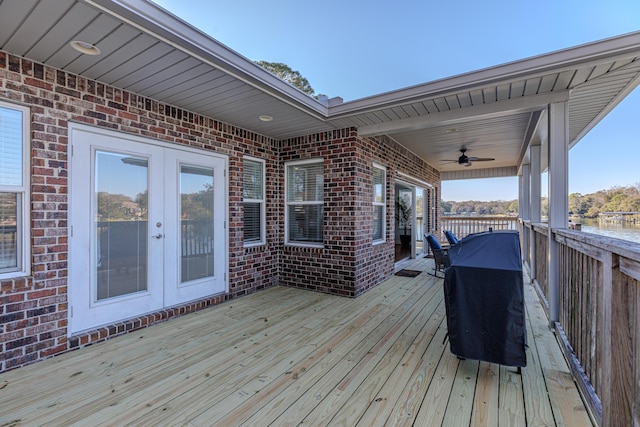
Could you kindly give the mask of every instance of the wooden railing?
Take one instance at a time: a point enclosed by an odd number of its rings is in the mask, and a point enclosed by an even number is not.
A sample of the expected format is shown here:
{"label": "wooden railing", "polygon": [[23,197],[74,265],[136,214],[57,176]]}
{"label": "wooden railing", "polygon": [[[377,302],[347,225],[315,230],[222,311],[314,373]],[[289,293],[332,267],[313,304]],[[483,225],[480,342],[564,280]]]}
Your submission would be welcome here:
{"label": "wooden railing", "polygon": [[[518,230],[518,218],[511,216],[475,216],[471,217],[449,216],[444,216],[440,218],[440,230],[450,230],[459,240],[470,234],[492,230]],[[437,235],[438,239],[442,240],[445,236]]]}
{"label": "wooden railing", "polygon": [[540,289],[543,302],[548,314],[548,304],[546,298],[548,294],[548,264],[547,260],[548,246],[548,227],[544,224],[534,224],[533,227],[534,232],[532,238],[534,239],[535,245],[534,249],[537,262],[535,264],[535,270],[532,275],[535,282]]}
{"label": "wooden railing", "polygon": [[[123,220],[121,221],[102,221],[97,223],[97,234],[102,256],[110,256],[114,258],[134,256],[146,256],[148,236],[157,230],[148,230],[148,225],[146,220],[129,221]],[[181,256],[186,257],[213,253],[213,223],[209,220],[182,220],[180,233],[181,243]]]}
{"label": "wooden railing", "polygon": [[[583,394],[597,422],[604,426],[625,426],[638,425],[640,410],[640,327],[640,268],[640,244],[578,231],[562,229],[553,231],[553,239],[560,244],[559,319],[554,325],[559,340]],[[529,261],[536,266],[531,275],[543,300],[549,297],[547,278],[547,263],[548,229],[545,224],[522,224],[522,232],[535,241],[535,258]]]}

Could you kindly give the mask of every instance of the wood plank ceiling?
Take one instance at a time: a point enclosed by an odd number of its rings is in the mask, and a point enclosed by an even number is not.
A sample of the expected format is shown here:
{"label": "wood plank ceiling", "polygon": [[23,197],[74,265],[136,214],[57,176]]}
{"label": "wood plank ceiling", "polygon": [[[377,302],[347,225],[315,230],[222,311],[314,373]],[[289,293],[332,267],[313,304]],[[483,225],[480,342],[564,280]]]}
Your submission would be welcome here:
{"label": "wood plank ceiling", "polygon": [[[54,67],[253,131],[277,139],[282,139],[347,127],[356,127],[363,136],[387,135],[418,155],[446,176],[459,177],[513,175],[521,162],[526,161],[528,144],[535,143],[548,102],[568,100],[570,117],[570,144],[574,144],[640,83],[640,33],[630,34],[349,102],[317,100],[286,84],[247,59],[154,4],[144,0],[20,0],[0,0],[0,49]],[[456,160],[462,147],[468,149],[467,156],[496,158],[491,162],[476,162],[471,169],[444,160]],[[74,39],[97,45],[102,54],[96,56],[82,55],[68,45]],[[265,123],[258,118],[265,115],[274,118]]]}

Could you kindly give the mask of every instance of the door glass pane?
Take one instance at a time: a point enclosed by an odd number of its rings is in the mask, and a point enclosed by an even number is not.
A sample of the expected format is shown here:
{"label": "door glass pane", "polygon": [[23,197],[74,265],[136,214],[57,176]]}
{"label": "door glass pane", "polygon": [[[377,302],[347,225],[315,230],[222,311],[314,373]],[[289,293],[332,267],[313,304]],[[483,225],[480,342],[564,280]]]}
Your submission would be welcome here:
{"label": "door glass pane", "polygon": [[114,297],[147,290],[147,247],[149,234],[147,217],[148,211],[148,163],[147,158],[97,151],[95,163],[95,193],[97,212],[95,220],[96,250],[97,260],[96,264],[97,300],[101,300]]}
{"label": "door glass pane", "polygon": [[180,184],[181,206],[180,210],[181,226],[181,283],[206,277],[213,276],[213,255],[214,237],[213,228],[214,220],[213,216],[214,184],[214,172],[212,168],[198,167],[187,165],[180,165]]}
{"label": "door glass pane", "polygon": [[17,224],[18,195],[13,193],[0,193],[0,271],[7,269],[16,269],[18,266],[18,246],[19,240]]}

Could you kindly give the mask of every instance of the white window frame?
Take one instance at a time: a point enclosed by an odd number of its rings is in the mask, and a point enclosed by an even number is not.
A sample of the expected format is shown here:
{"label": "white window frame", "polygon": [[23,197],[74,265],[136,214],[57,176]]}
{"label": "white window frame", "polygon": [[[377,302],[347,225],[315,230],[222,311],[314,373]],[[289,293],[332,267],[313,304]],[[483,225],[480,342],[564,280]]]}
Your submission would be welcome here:
{"label": "white window frame", "polygon": [[[290,240],[289,229],[289,210],[291,205],[317,205],[324,206],[324,193],[321,201],[317,201],[297,202],[288,200],[288,188],[289,184],[288,179],[288,168],[297,165],[321,164],[323,169],[323,175],[324,173],[324,158],[313,158],[311,159],[285,162],[285,184],[284,188],[285,210],[285,245],[294,246],[305,247],[324,248],[324,242],[313,242]],[[322,221],[324,222],[324,209]],[[323,193],[324,191],[324,185],[323,187]]]}
{"label": "white window frame", "polygon": [[[255,158],[250,156],[244,156],[243,163],[246,161],[258,163],[262,163],[262,199],[243,198],[243,203],[258,203],[260,206],[260,239],[256,241],[245,242],[243,243],[244,247],[253,247],[266,244],[266,202],[265,204],[266,196],[266,163],[264,159]],[[244,173],[243,175],[243,187],[244,185]]]}
{"label": "white window frame", "polygon": [[0,279],[8,279],[16,277],[27,276],[31,274],[30,249],[30,166],[29,160],[30,150],[30,111],[29,107],[9,103],[0,101],[0,108],[12,110],[21,112],[22,118],[22,185],[0,185],[0,192],[17,194],[17,231],[16,241],[17,263],[17,268],[0,271]]}
{"label": "white window frame", "polygon": [[386,242],[386,221],[387,199],[386,188],[387,172],[387,168],[383,165],[373,162],[373,169],[380,169],[383,173],[383,187],[382,191],[383,201],[381,202],[376,202],[375,197],[375,182],[373,182],[373,172],[372,175],[372,180],[373,184],[372,189],[372,231],[374,228],[374,220],[373,218],[376,206],[382,206],[382,238],[378,239],[373,239],[373,245],[381,244]]}

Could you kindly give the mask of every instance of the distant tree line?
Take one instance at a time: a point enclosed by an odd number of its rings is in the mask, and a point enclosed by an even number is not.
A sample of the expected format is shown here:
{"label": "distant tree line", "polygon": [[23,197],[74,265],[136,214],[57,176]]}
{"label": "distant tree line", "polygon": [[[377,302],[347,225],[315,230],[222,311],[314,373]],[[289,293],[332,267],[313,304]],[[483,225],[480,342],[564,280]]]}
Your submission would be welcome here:
{"label": "distant tree line", "polygon": [[[601,190],[590,194],[570,193],[568,202],[570,215],[579,215],[585,217],[597,217],[600,212],[640,212],[640,182],[626,187],[617,186],[607,190]],[[515,215],[518,211],[518,200],[510,201],[441,201],[443,215]],[[548,201],[546,197],[541,200],[542,215],[546,216],[548,212]]]}
{"label": "distant tree line", "polygon": [[442,201],[441,205],[443,214],[446,215],[466,215],[470,216],[481,215],[514,215],[518,213],[518,200],[513,200],[511,201],[464,201],[460,202],[452,201]]}
{"label": "distant tree line", "polygon": [[597,217],[600,212],[640,212],[640,182],[634,185],[626,187],[616,187],[606,190],[601,190],[595,193],[584,195],[577,193],[573,193],[569,195],[569,214],[587,217]]}

